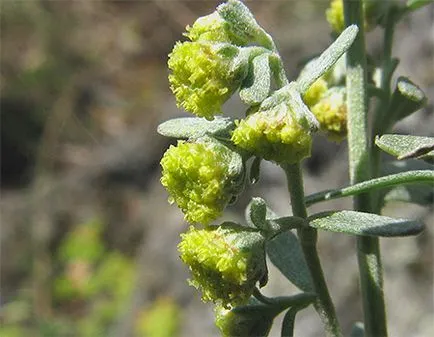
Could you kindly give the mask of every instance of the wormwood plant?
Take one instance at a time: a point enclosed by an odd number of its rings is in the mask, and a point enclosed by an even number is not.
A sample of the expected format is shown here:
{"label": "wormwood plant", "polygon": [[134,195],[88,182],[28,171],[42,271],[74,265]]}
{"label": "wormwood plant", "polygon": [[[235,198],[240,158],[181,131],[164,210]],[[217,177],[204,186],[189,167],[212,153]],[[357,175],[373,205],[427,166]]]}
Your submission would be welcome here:
{"label": "wormwood plant", "polygon": [[[296,80],[287,80],[279,52],[272,38],[256,21],[249,9],[241,1],[229,0],[211,14],[200,18],[184,33],[188,41],[177,43],[169,56],[170,84],[179,106],[198,117],[172,119],[160,125],[158,131],[162,135],[179,139],[176,146],[170,146],[161,160],[162,172],[161,182],[170,195],[169,202],[176,203],[191,226],[183,235],[178,247],[182,261],[188,265],[192,276],[189,282],[202,293],[202,299],[215,304],[216,324],[224,336],[266,336],[277,314],[285,312],[281,332],[281,336],[292,336],[297,312],[312,304],[322,319],[326,336],[341,336],[341,330],[323,273],[316,247],[318,231],[324,230],[357,236],[357,249],[364,314],[364,324],[356,324],[352,335],[379,337],[387,335],[381,264],[378,238],[415,235],[423,231],[423,224],[417,221],[379,216],[383,203],[397,198],[424,204],[431,203],[434,178],[432,167],[434,152],[434,138],[388,134],[396,122],[421,108],[427,102],[424,94],[409,78],[399,77],[396,83],[392,83],[392,76],[399,61],[391,56],[394,27],[407,14],[427,3],[427,1],[409,0],[405,5],[389,1],[333,0],[326,14],[333,30],[334,42],[319,56],[308,62]],[[319,130],[330,139],[338,142],[348,136],[350,186],[305,196],[300,163],[311,153],[312,135]],[[262,160],[272,161],[286,172],[292,215],[280,216],[274,213],[262,198],[253,197],[246,210],[245,223],[225,222],[218,225],[211,224],[220,217],[226,206],[234,202],[245,186],[257,182],[260,176],[260,164]],[[271,298],[263,296],[259,289],[267,283],[266,254],[288,279],[300,289],[300,293]],[[376,65],[365,53],[364,33],[376,26],[384,28],[384,53],[380,64]],[[332,210],[316,214],[308,214],[306,207],[318,202],[348,196],[354,197],[354,210]],[[220,116],[222,105],[236,92],[249,109],[236,120]],[[415,159],[398,165],[394,162],[380,163],[380,149],[396,156],[398,160]],[[368,128],[367,116],[369,98],[376,96],[378,103],[375,107],[372,126]]]}

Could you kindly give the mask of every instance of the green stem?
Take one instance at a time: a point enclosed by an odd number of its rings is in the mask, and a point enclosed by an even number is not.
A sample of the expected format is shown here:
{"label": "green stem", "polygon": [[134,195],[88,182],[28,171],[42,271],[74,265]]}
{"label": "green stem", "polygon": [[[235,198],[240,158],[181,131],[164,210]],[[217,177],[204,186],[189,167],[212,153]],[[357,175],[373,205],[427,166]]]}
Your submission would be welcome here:
{"label": "green stem", "polygon": [[434,172],[429,170],[413,170],[415,171],[410,171],[386,176],[365,181],[354,185],[339,189],[323,191],[310,195],[305,198],[305,202],[307,206],[323,201],[339,198],[357,195],[371,191],[375,189],[382,189],[397,185],[419,183],[434,183]]}
{"label": "green stem", "polygon": [[[375,139],[375,136],[380,135],[388,131],[391,125],[391,121],[389,119],[393,117],[385,115],[388,111],[391,95],[391,81],[393,73],[396,67],[396,64],[392,58],[392,52],[394,32],[396,20],[396,8],[392,6],[386,14],[384,35],[383,40],[383,46],[382,65],[380,89],[384,95],[376,109],[374,115],[374,121],[372,139]],[[372,148],[372,176],[374,177],[378,176],[381,168],[381,151],[378,147],[374,146]],[[379,193],[373,193],[374,207],[373,211],[379,213],[381,203]]]}
{"label": "green stem", "polygon": [[[337,318],[334,306],[331,299],[322,269],[316,247],[317,237],[317,230],[309,227],[298,229],[298,234],[304,255],[313,280],[314,289],[317,295],[317,298],[314,303],[315,308],[325,326],[326,335],[330,337],[337,337],[342,336],[341,330]],[[288,188],[290,195],[293,215],[306,219],[307,217],[307,212],[304,200],[304,191],[303,182],[300,164],[293,164],[283,166],[287,177]]]}
{"label": "green stem", "polygon": [[[367,116],[367,110],[366,61],[364,32],[363,9],[361,0],[344,0],[345,26],[356,24],[359,28],[359,33],[352,46],[347,53],[347,94],[348,116],[348,136],[350,180],[352,185],[370,179],[371,173],[369,138]],[[358,259],[359,269],[366,333],[366,337],[382,337],[387,336],[387,331],[380,251],[378,237],[357,237]],[[354,210],[371,212],[372,208],[369,194],[361,194],[354,197]]]}

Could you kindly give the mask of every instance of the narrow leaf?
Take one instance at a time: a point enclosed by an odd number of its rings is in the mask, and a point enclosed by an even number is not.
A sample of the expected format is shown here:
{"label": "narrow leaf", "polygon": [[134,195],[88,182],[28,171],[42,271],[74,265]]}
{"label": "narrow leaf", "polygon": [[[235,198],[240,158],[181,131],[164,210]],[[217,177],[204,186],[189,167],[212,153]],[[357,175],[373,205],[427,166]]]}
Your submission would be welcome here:
{"label": "narrow leaf", "polygon": [[434,202],[434,177],[433,166],[422,161],[418,160],[408,160],[404,161],[396,161],[388,162],[382,166],[382,174],[404,174],[412,170],[425,171],[427,175],[432,177],[426,184],[419,184],[392,186],[392,188],[386,189],[383,197],[385,202],[396,201],[406,202],[418,204],[424,206],[431,206]]}
{"label": "narrow leaf", "polygon": [[294,335],[294,330],[296,314],[298,313],[298,310],[291,308],[286,313],[282,322],[281,337],[293,337]]}
{"label": "narrow leaf", "polygon": [[248,205],[246,209],[245,217],[247,224],[251,227],[258,228],[264,230],[268,230],[268,225],[266,221],[267,207],[265,202],[262,198],[254,197]]}
{"label": "narrow leaf", "polygon": [[294,216],[286,216],[288,217],[284,217],[269,219],[267,220],[272,231],[271,235],[276,235],[280,233],[281,232],[302,227],[302,226],[306,226],[307,224],[306,220],[302,218]]}
{"label": "narrow leaf", "polygon": [[424,6],[430,4],[428,3],[432,3],[432,0],[408,0],[406,4],[406,7],[411,10],[415,10],[420,8]]}
{"label": "narrow leaf", "polygon": [[352,211],[333,211],[329,212],[322,212],[309,217],[309,225],[315,228],[334,232],[365,236],[377,236],[390,237],[415,235],[419,233],[424,229],[424,225],[418,221],[397,218],[397,219],[374,214]]}
{"label": "narrow leaf", "polygon": [[271,78],[269,62],[269,53],[257,56],[253,60],[248,75],[239,93],[240,97],[246,104],[251,105],[255,105],[261,103],[269,94],[271,82]]}
{"label": "narrow leaf", "polygon": [[300,92],[304,94],[309,87],[321,76],[328,71],[349,48],[357,35],[358,31],[358,27],[355,25],[351,25],[345,29],[337,39],[310,65],[308,69],[305,69],[297,81],[298,83]]}
{"label": "narrow leaf", "polygon": [[309,292],[313,292],[313,286],[311,276],[309,271],[299,242],[296,236],[289,230],[278,235],[274,238],[266,243],[266,247],[267,253],[271,261],[282,273],[287,279],[301,290]]}
{"label": "narrow leaf", "polygon": [[319,129],[319,123],[316,118],[314,114],[311,112],[302,99],[300,93],[296,88],[294,81],[287,86],[288,88],[289,99],[287,102],[290,107],[297,117],[297,120],[302,121],[305,119],[307,121],[309,129],[314,132]]}
{"label": "narrow leaf", "polygon": [[397,110],[396,117],[396,121],[404,118],[423,107],[426,103],[427,99],[423,91],[415,84],[411,82],[408,78],[404,77],[398,77],[396,88],[393,94],[392,99],[391,106],[394,106]]}
{"label": "narrow leaf", "polygon": [[216,135],[223,135],[228,134],[230,130],[234,127],[234,123],[229,118],[217,117],[213,120],[209,121],[203,118],[189,117],[183,118],[175,118],[162,123],[158,127],[157,132],[163,136],[181,139],[199,138],[207,134]]}
{"label": "narrow leaf", "polygon": [[307,206],[311,205],[318,202],[356,195],[378,189],[383,189],[402,184],[425,184],[429,189],[434,183],[434,172],[430,169],[424,169],[422,170],[415,170],[406,172],[402,172],[398,170],[391,172],[400,172],[400,173],[393,174],[365,181],[354,185],[339,189],[322,191],[308,196],[304,199]]}
{"label": "narrow leaf", "polygon": [[386,152],[392,155],[397,157],[397,159],[420,158],[434,159],[434,138],[430,137],[424,137],[405,135],[387,134],[380,137],[377,136],[375,140],[376,145]]}

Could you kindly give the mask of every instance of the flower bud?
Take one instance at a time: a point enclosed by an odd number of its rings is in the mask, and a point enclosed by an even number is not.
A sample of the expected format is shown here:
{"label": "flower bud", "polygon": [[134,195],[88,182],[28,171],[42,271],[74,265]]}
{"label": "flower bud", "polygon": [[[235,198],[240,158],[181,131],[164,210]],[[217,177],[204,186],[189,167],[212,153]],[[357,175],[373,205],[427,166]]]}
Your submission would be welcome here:
{"label": "flower bud", "polygon": [[344,19],[344,15],[343,0],[331,0],[330,6],[326,11],[326,18],[330,25],[333,31],[339,34],[340,33],[344,30],[345,26]]}
{"label": "flower bud", "polygon": [[309,156],[312,142],[311,133],[305,121],[296,119],[296,115],[285,102],[283,102],[265,111],[259,111],[248,116],[246,119],[236,122],[237,126],[232,135],[232,140],[235,144],[259,157],[281,164],[289,164],[299,162],[304,158]]}
{"label": "flower bud", "polygon": [[[367,31],[372,31],[379,22],[381,18],[388,9],[389,1],[375,0],[362,0],[363,11],[364,29]],[[335,33],[339,34],[343,31],[345,27],[344,16],[344,11],[343,0],[331,0],[330,7],[326,11],[326,18],[330,25],[332,29]]]}
{"label": "flower bud", "polygon": [[225,101],[231,97],[241,84],[247,73],[248,65],[248,60],[241,60],[237,57],[240,51],[237,47],[227,44],[212,44],[201,42],[178,42],[169,56],[168,66],[172,73],[168,76],[172,91],[176,98],[178,106],[200,117],[204,117],[209,120],[213,119],[215,115],[221,113],[221,107]]}
{"label": "flower bud", "polygon": [[192,26],[187,26],[187,32],[185,35],[192,41],[199,41],[220,42],[229,43],[240,46],[245,46],[249,41],[245,39],[234,33],[232,29],[230,24],[221,17],[217,11],[211,14],[203,17],[198,18]]}
{"label": "flower bud", "polygon": [[181,235],[182,240],[178,247],[181,259],[188,265],[193,277],[189,283],[202,292],[202,300],[216,303],[226,307],[230,305],[238,305],[246,302],[252,294],[257,282],[263,281],[267,274],[265,260],[264,239],[258,232],[245,230],[245,228],[228,226],[210,227],[203,229],[197,229],[191,226],[188,232]]}
{"label": "flower bud", "polygon": [[336,141],[341,141],[347,136],[347,114],[346,95],[346,91],[344,87],[333,87],[324,94],[320,101],[311,108],[312,111],[316,117],[320,124],[320,129],[325,132],[330,139]]}
{"label": "flower bud", "polygon": [[221,306],[216,306],[215,310],[215,324],[220,330],[223,337],[239,337],[262,336],[267,336],[271,328],[275,314],[268,306],[258,304],[260,305],[239,307],[228,309]]}
{"label": "flower bud", "polygon": [[327,90],[328,88],[327,82],[321,77],[312,84],[309,88],[304,94],[303,96],[303,100],[308,107],[310,107],[318,103],[321,98]]}
{"label": "flower bud", "polygon": [[234,195],[238,193],[243,175],[242,160],[239,155],[217,141],[208,141],[192,143],[179,140],[177,146],[170,146],[161,160],[162,172],[161,182],[170,194],[169,202],[175,202],[185,215],[187,222],[207,224],[219,217],[225,207]]}

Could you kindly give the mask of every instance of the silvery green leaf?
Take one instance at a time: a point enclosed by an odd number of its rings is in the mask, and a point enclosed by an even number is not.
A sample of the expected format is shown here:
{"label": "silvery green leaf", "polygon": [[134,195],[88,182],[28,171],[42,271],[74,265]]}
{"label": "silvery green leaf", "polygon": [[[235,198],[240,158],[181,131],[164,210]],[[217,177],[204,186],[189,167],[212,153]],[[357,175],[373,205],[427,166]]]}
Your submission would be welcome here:
{"label": "silvery green leaf", "polygon": [[302,218],[294,216],[285,216],[287,217],[271,218],[267,218],[267,221],[269,225],[270,231],[270,235],[273,236],[278,234],[281,232],[302,227],[302,226],[306,226],[307,224],[306,220]]}
{"label": "silvery green leaf", "polygon": [[251,227],[258,228],[262,230],[268,230],[268,226],[266,221],[267,207],[265,202],[262,198],[254,197],[248,205],[246,209],[245,217],[247,224]]}
{"label": "silvery green leaf", "polygon": [[424,225],[419,221],[397,218],[392,218],[375,214],[352,211],[330,211],[316,214],[308,218],[309,226],[318,229],[341,233],[363,236],[378,236],[387,237],[406,236],[419,234],[424,228]]}
{"label": "silvery green leaf", "polygon": [[330,69],[349,48],[353,42],[359,30],[356,25],[351,25],[345,29],[335,41],[314,61],[309,64],[309,67],[306,68],[297,81],[300,92],[304,94],[313,83]]}
{"label": "silvery green leaf", "polygon": [[247,77],[244,81],[240,91],[240,97],[246,104],[251,105],[255,105],[261,103],[269,94],[271,82],[271,78],[269,62],[269,53],[258,56],[254,58],[251,64]]}
{"label": "silvery green leaf", "polygon": [[298,121],[303,121],[303,120],[307,121],[308,127],[313,133],[319,129],[319,123],[316,118],[314,114],[311,112],[302,99],[300,93],[296,88],[296,82],[291,82],[288,86],[288,92],[289,98],[287,102],[291,109],[291,110],[295,112]]}
{"label": "silvery green leaf", "polygon": [[[423,184],[416,184],[396,186],[384,192],[384,202],[399,201],[413,203],[428,207],[434,203],[434,187],[432,183],[427,185]],[[432,171],[433,166],[420,160],[408,160],[404,161],[394,161],[388,162],[382,165],[382,174],[385,175],[394,174],[416,170],[423,170]]]}
{"label": "silvery green leaf", "polygon": [[229,118],[217,117],[213,120],[209,121],[203,118],[191,117],[186,117],[182,118],[175,118],[162,123],[158,127],[157,132],[163,136],[181,139],[196,139],[206,135],[220,135],[222,136],[228,134],[234,127],[234,123]]}
{"label": "silvery green leaf", "polygon": [[427,99],[423,91],[406,77],[399,77],[396,86],[392,95],[390,103],[381,123],[381,130],[389,130],[394,123],[410,115],[426,105]]}
{"label": "silvery green leaf", "polygon": [[397,84],[395,90],[392,97],[391,106],[397,109],[396,120],[399,120],[404,118],[423,107],[426,103],[427,99],[423,91],[415,84],[411,82],[408,78],[404,77],[398,77]]}
{"label": "silvery green leaf", "polygon": [[266,251],[271,261],[282,273],[288,280],[300,289],[307,292],[313,292],[313,285],[310,273],[307,266],[299,241],[295,235],[289,230],[278,235],[266,243]]}
{"label": "silvery green leaf", "polygon": [[275,49],[274,43],[272,39],[257,22],[250,11],[241,1],[235,0],[228,0],[228,1],[218,6],[217,11],[224,20],[231,26],[232,32],[244,40],[255,42],[271,50]]}
{"label": "silvery green leaf", "polygon": [[415,10],[420,8],[424,6],[430,4],[428,3],[432,3],[432,0],[408,0],[406,4],[406,7],[410,10]]}
{"label": "silvery green leaf", "polygon": [[430,161],[434,160],[434,138],[430,137],[425,137],[406,135],[391,134],[387,134],[380,137],[377,136],[374,143],[384,151],[394,156],[399,160],[411,158],[418,158]]}

